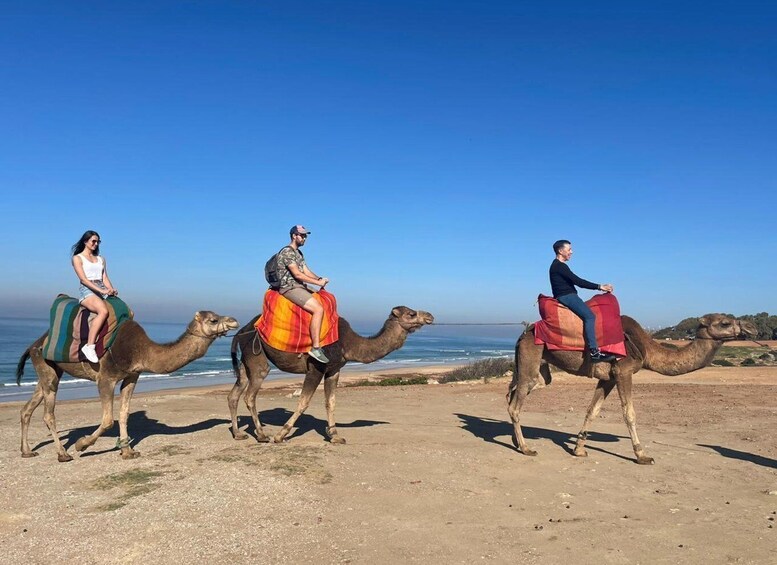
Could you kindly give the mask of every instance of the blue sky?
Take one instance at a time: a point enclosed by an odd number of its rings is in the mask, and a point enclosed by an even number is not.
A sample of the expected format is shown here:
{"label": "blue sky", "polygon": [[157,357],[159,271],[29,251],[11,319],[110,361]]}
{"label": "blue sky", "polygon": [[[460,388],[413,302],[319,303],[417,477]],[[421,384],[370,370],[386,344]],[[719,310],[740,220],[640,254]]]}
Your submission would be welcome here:
{"label": "blue sky", "polygon": [[45,317],[56,293],[78,293],[68,249],[86,228],[99,231],[112,280],[140,320],[186,322],[197,309],[211,309],[246,321],[261,308],[264,261],[288,241],[288,227],[300,222],[314,232],[304,250],[314,272],[329,277],[342,314],[354,321],[382,320],[398,304],[431,311],[439,322],[512,322],[537,319],[536,295],[550,292],[547,277],[554,239],[571,239],[576,253],[570,267],[586,279],[614,284],[623,312],[654,328],[708,312],[777,313],[774,221],[777,186],[777,10],[772,3],[474,2],[25,2],[5,1],[0,6],[0,188],[2,192],[0,311],[5,316]]}

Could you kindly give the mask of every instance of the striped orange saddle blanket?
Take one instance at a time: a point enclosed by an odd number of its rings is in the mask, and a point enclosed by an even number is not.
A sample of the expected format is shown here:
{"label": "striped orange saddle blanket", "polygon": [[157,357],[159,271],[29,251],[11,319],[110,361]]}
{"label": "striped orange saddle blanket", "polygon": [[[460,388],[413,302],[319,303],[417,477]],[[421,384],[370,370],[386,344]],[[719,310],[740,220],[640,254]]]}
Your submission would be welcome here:
{"label": "striped orange saddle blanket", "polygon": [[[535,344],[544,344],[549,349],[583,351],[586,346],[583,333],[583,320],[554,298],[540,294],[538,299],[541,320],[534,324]],[[596,336],[600,350],[621,357],[627,356],[618,300],[611,293],[597,294],[586,302],[596,316]]]}
{"label": "striped orange saddle blanket", "polygon": [[[309,327],[312,315],[282,296],[278,291],[268,289],[264,296],[262,314],[255,324],[255,328],[264,342],[276,349],[289,352],[302,353],[309,351],[312,346]],[[322,289],[312,295],[324,308],[324,316],[320,336],[320,343],[322,347],[338,341],[339,337],[337,308],[335,296]]]}

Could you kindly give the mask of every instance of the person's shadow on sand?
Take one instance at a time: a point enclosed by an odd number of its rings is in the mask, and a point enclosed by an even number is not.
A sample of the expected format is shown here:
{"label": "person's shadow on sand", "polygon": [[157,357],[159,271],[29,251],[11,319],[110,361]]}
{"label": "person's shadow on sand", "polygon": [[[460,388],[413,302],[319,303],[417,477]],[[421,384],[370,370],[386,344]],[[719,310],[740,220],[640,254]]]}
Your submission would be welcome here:
{"label": "person's shadow on sand", "polygon": [[[286,439],[301,436],[311,431],[315,432],[328,441],[329,439],[326,433],[327,422],[304,412],[296,422],[294,429]],[[275,408],[270,410],[260,412],[260,421],[264,427],[271,426],[280,429],[294,413],[282,408]],[[337,422],[337,428],[359,428],[385,424],[390,422],[371,420],[356,420],[350,423]],[[244,431],[252,435],[257,432],[250,416],[238,416],[238,427],[245,427]],[[271,430],[265,430],[267,434]]]}
{"label": "person's shadow on sand", "polygon": [[715,451],[724,457],[750,462],[762,466],[770,468],[777,469],[777,460],[737,450],[715,445],[697,444],[699,447],[703,447],[711,449]]}
{"label": "person's shadow on sand", "polygon": [[[510,422],[456,413],[462,424],[462,429],[487,442],[500,445],[514,451],[516,450],[511,441],[508,443],[497,439],[498,437],[507,436],[511,438],[513,433],[513,427]],[[528,440],[549,439],[568,453],[574,456],[574,447],[578,436],[557,431],[522,425],[523,436]],[[628,439],[624,436],[617,436],[610,434],[588,431],[588,442],[618,442],[622,439]],[[631,458],[596,447],[587,442],[586,449],[609,454],[622,459],[631,461]]]}

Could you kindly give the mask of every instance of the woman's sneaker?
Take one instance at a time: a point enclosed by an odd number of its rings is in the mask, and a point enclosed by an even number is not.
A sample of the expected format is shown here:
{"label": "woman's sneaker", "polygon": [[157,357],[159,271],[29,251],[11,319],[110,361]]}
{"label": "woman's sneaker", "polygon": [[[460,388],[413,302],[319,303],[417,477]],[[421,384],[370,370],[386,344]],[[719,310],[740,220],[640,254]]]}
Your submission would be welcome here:
{"label": "woman's sneaker", "polygon": [[324,353],[321,347],[317,348],[313,348],[309,351],[309,355],[316,360],[322,363],[328,363],[329,360]]}
{"label": "woman's sneaker", "polygon": [[98,363],[99,361],[96,353],[94,344],[88,344],[81,347],[81,351],[87,359],[89,361],[92,363]]}
{"label": "woman's sneaker", "polygon": [[598,349],[590,350],[590,355],[592,362],[596,363],[601,362],[608,362],[616,360],[616,356],[611,354],[605,353]]}

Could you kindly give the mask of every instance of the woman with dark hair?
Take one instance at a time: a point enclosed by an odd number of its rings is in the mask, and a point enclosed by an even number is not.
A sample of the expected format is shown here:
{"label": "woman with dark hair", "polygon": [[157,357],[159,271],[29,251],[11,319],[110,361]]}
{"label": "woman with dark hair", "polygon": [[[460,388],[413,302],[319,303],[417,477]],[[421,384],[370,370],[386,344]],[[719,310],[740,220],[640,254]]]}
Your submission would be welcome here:
{"label": "woman with dark hair", "polygon": [[113,286],[108,276],[105,259],[99,255],[99,248],[101,241],[99,234],[92,230],[88,230],[81,237],[77,243],[72,246],[72,264],[80,282],[80,304],[96,314],[90,326],[87,344],[83,346],[81,350],[86,358],[93,363],[97,363],[98,359],[95,349],[95,344],[98,333],[108,316],[108,310],[104,300],[109,296],[117,296],[118,292]]}

